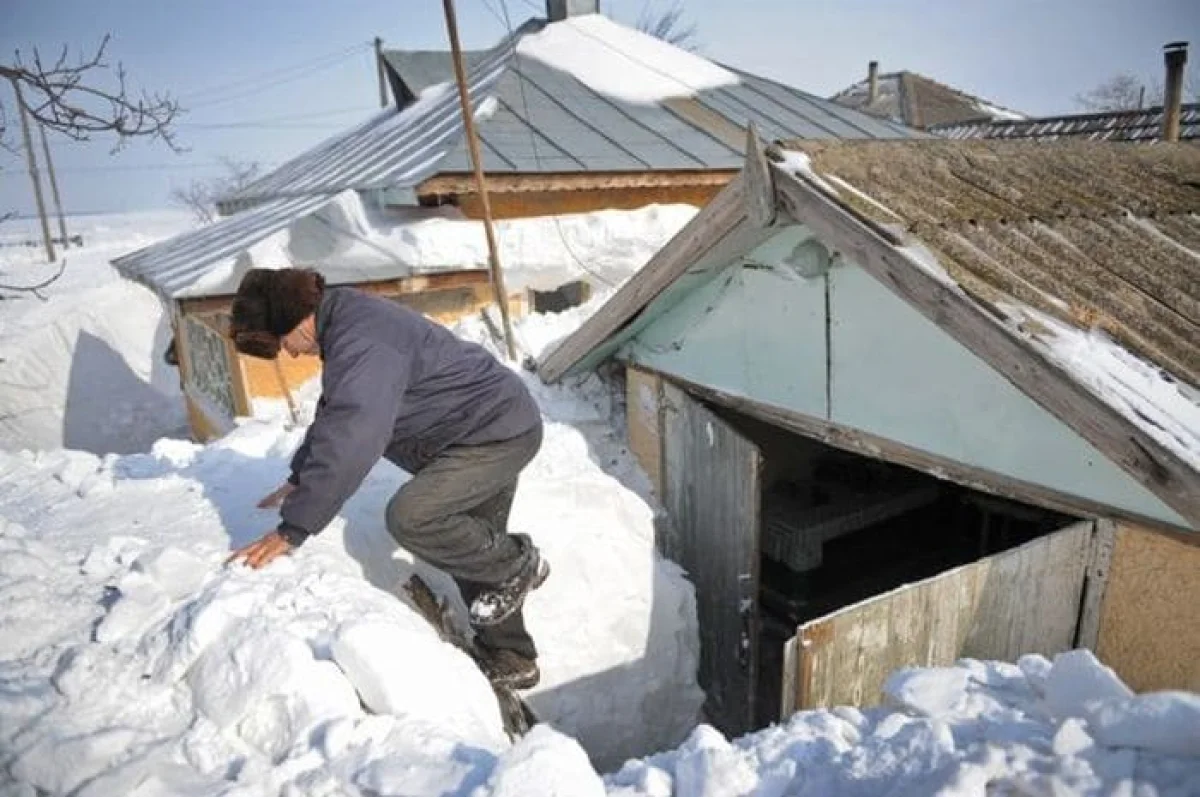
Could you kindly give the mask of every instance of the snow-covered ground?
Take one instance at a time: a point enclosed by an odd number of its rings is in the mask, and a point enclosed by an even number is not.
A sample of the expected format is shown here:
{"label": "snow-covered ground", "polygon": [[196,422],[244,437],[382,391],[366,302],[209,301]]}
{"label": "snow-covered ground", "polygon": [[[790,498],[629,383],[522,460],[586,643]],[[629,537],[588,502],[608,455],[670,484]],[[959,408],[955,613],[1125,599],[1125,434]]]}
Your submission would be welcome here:
{"label": "snow-covered ground", "polygon": [[[124,280],[108,265],[109,259],[189,228],[194,223],[187,214],[168,211],[77,216],[69,219],[69,232],[83,235],[84,247],[59,250],[59,264],[45,264],[42,248],[0,246],[0,284],[32,286],[55,274],[65,258],[61,277],[36,295],[0,289],[0,450],[47,449],[65,446],[101,454],[142,452],[163,435],[184,433],[186,422],[176,371],[161,360],[171,334],[159,300],[147,289]],[[0,225],[0,243],[41,239],[36,219],[20,219]]]}
{"label": "snow-covered ground", "polygon": [[[967,661],[950,668],[903,671],[890,679],[882,709],[812,711],[732,742],[698,720],[697,633],[692,592],[681,571],[653,553],[655,513],[644,478],[622,445],[620,399],[594,377],[559,387],[546,387],[527,374],[547,421],[547,442],[522,479],[511,525],[532,535],[554,565],[553,576],[528,602],[529,627],[541,646],[542,683],[527,698],[544,723],[515,743],[505,737],[490,688],[463,652],[439,639],[397,588],[418,571],[442,594],[453,594],[449,581],[397,549],[382,526],[382,506],[406,475],[382,462],[328,530],[298,552],[259,572],[222,564],[229,550],[269,530],[276,516],[253,505],[285,476],[287,457],[302,435],[281,413],[248,422],[209,446],[164,438],[144,453],[104,456],[53,447],[38,453],[0,452],[0,794],[155,795],[598,795],[708,797],[751,795],[1200,794],[1200,696],[1178,693],[1134,696],[1086,651],[1011,664]],[[534,355],[576,326],[598,303],[559,315],[527,317],[517,324],[523,348]],[[66,291],[5,320],[6,330],[49,324],[92,310],[89,301]],[[460,325],[458,334],[487,342],[481,322]],[[306,417],[316,397],[311,384],[299,392]]]}

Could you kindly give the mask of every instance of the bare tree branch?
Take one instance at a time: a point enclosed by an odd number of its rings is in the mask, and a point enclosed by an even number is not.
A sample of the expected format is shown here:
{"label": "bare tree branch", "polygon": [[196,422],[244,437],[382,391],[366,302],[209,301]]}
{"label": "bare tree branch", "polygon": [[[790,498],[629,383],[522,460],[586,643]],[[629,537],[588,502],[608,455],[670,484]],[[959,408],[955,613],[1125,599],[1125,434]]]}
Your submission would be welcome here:
{"label": "bare tree branch", "polygon": [[[65,45],[52,64],[44,61],[38,49],[34,47],[30,61],[17,50],[11,65],[0,64],[0,76],[21,85],[26,109],[37,123],[75,140],[89,140],[95,134],[115,134],[114,152],[118,150],[130,139],[139,137],[157,138],[177,152],[183,149],[175,139],[173,124],[182,111],[179,103],[166,94],[131,93],[126,84],[126,73],[120,61],[113,66],[105,60],[105,52],[111,36],[106,35],[91,57],[81,55],[76,63],[70,63],[68,49]],[[0,139],[5,129],[3,107],[0,103]]]}
{"label": "bare tree branch", "polygon": [[672,6],[661,12],[656,12],[647,0],[635,26],[637,30],[660,39],[668,43],[690,51],[695,51],[699,45],[696,25],[685,20],[682,0],[677,0]]}
{"label": "bare tree branch", "polygon": [[185,187],[179,187],[172,190],[168,196],[173,203],[191,211],[202,225],[210,223],[217,218],[216,204],[219,199],[242,189],[255,180],[261,172],[261,164],[254,162],[243,162],[223,156],[220,160],[224,172],[221,176],[205,180],[194,180]]}
{"label": "bare tree branch", "polygon": [[34,294],[36,297],[45,301],[45,297],[38,292],[47,287],[56,281],[61,277],[65,270],[67,258],[63,257],[59,262],[58,270],[51,276],[36,284],[27,286],[19,286],[0,283],[0,290],[4,290],[16,292],[25,292]]}

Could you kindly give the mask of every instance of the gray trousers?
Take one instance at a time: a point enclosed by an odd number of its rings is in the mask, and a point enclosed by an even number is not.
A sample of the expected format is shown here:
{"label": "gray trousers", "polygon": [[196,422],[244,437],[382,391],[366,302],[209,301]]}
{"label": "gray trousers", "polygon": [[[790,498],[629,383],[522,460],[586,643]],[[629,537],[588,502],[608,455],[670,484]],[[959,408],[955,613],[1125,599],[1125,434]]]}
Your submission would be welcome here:
{"label": "gray trousers", "polygon": [[[514,577],[527,563],[532,551],[528,538],[508,535],[507,522],[517,486],[518,473],[532,460],[541,445],[543,432],[541,422],[535,429],[508,441],[471,446],[454,446],[445,450],[404,484],[387,504],[386,527],[402,547],[453,577],[467,605],[482,591]],[[522,612],[518,612],[500,625],[476,629],[476,642],[491,649],[507,648],[534,659],[537,650],[525,627]]]}

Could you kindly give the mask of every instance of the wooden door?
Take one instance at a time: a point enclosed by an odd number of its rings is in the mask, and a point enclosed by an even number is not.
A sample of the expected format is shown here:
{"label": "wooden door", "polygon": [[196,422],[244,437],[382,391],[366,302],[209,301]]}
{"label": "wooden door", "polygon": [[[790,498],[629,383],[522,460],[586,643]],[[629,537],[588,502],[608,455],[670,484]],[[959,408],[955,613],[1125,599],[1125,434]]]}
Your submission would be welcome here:
{"label": "wooden door", "polygon": [[664,479],[663,500],[671,516],[659,542],[662,554],[684,567],[695,586],[701,646],[699,682],[707,695],[705,710],[709,721],[728,735],[742,734],[753,727],[755,686],[757,682],[760,485],[761,459],[760,450],[696,400],[664,380]]}
{"label": "wooden door", "polygon": [[1014,662],[1022,654],[1039,653],[1049,657],[1075,647],[1088,568],[1097,540],[1095,522],[1085,520],[1015,548],[864,601],[801,625],[787,648],[782,709],[785,716],[796,710],[840,705],[871,706],[881,703],[883,684],[892,671],[905,666],[947,666],[964,657]]}

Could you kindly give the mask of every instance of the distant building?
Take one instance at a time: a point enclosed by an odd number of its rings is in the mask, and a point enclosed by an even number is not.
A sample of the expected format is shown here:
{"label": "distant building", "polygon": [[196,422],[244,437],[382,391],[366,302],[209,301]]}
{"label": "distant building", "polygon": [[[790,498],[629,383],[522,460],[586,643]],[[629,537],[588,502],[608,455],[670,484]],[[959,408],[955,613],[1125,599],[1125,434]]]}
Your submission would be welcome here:
{"label": "distant building", "polygon": [[878,74],[878,62],[873,61],[869,63],[868,77],[831,97],[832,102],[917,129],[933,128],[940,125],[1024,119],[1025,115],[910,71]]}
{"label": "distant building", "polygon": [[[987,120],[937,125],[929,130],[937,135],[953,139],[988,139],[1045,141],[1061,139],[1071,139],[1144,142],[1161,140],[1163,121],[1163,107],[1156,107],[1142,110],[1117,111],[1010,120]],[[1200,104],[1186,104],[1181,107],[1179,130],[1179,141],[1200,141]]]}

